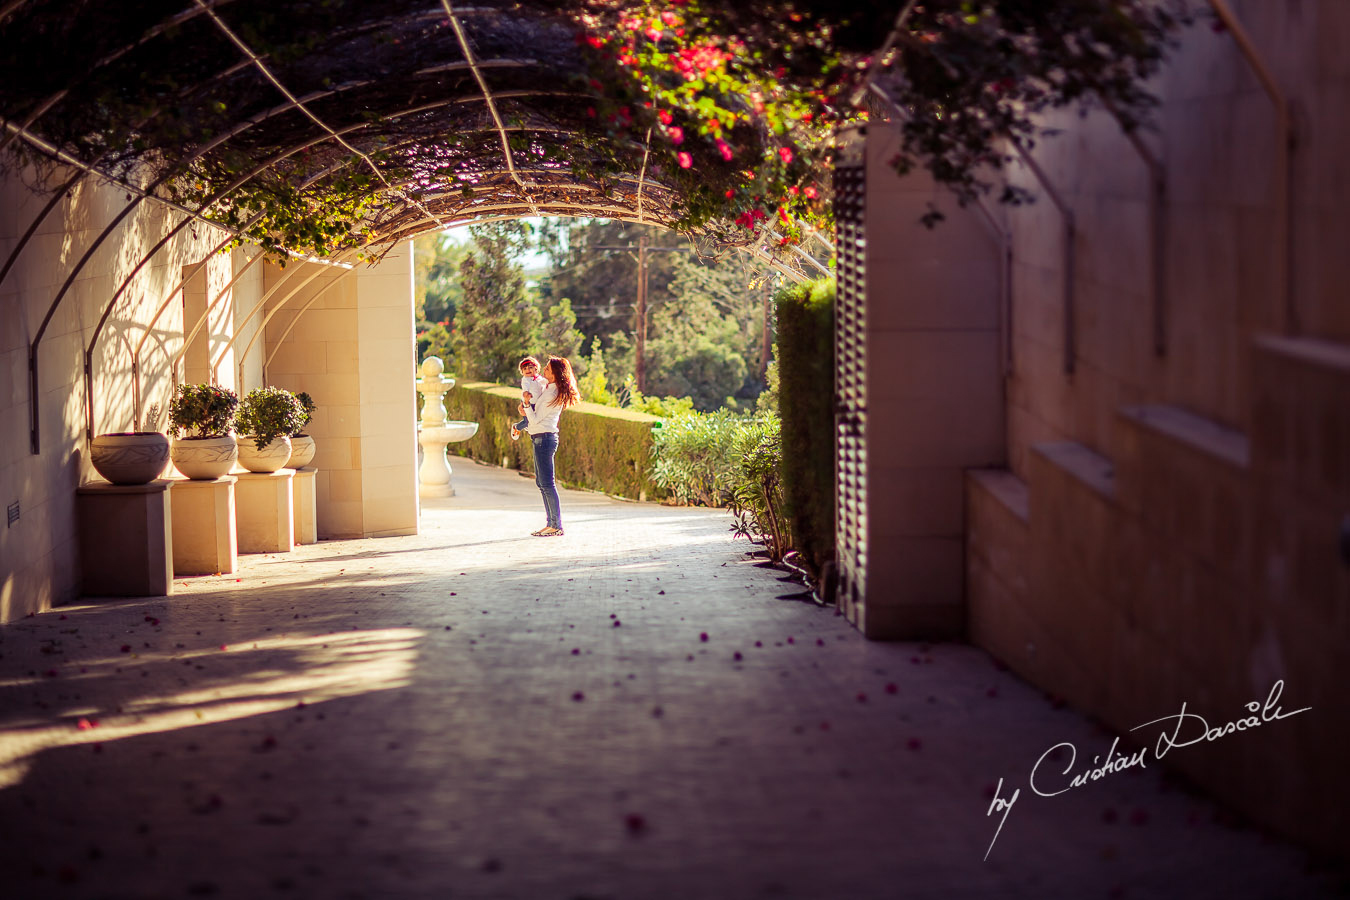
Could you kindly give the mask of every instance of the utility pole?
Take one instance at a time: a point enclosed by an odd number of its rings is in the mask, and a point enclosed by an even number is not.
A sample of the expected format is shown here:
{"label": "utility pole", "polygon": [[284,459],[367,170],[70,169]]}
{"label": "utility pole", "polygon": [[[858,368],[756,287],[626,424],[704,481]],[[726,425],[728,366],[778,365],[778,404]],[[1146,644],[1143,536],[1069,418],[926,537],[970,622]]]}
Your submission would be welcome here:
{"label": "utility pole", "polygon": [[635,384],[639,393],[645,393],[646,380],[645,373],[645,350],[647,333],[647,256],[649,237],[644,233],[639,239],[636,313]]}
{"label": "utility pole", "polygon": [[[690,247],[651,247],[649,235],[644,234],[639,237],[636,257],[638,262],[637,285],[635,311],[635,369],[634,373],[635,385],[639,392],[645,392],[646,379],[645,350],[647,332],[648,306],[647,302],[648,272],[647,253],[656,251],[671,252],[692,252]],[[592,250],[633,250],[633,245],[595,245]]]}

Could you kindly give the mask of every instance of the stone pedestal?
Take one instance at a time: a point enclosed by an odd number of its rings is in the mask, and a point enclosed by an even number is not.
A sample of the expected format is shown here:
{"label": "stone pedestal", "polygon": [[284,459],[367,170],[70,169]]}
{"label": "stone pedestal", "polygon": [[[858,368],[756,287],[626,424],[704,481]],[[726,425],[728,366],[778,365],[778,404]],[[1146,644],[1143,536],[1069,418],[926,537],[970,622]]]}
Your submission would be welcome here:
{"label": "stone pedestal", "polygon": [[144,485],[116,485],[100,482],[77,488],[77,513],[83,596],[163,596],[171,593],[173,544],[167,480],[157,480]]}
{"label": "stone pedestal", "polygon": [[465,421],[447,421],[444,405],[444,395],[455,386],[455,379],[442,377],[443,363],[438,357],[427,357],[421,365],[422,378],[416,380],[416,389],[423,395],[424,401],[418,433],[418,440],[422,450],[422,460],[418,473],[420,498],[452,497],[455,493],[451,481],[452,471],[446,452],[447,443],[467,440],[477,433],[478,423]]}
{"label": "stone pedestal", "polygon": [[293,487],[293,538],[295,544],[311,544],[317,542],[317,515],[315,486],[317,469],[312,467],[305,467],[294,470]]}
{"label": "stone pedestal", "polygon": [[173,542],[173,569],[175,576],[221,574],[228,574],[236,570],[238,549],[235,520],[235,493],[236,477],[228,475],[210,480],[175,479],[170,490]]}
{"label": "stone pedestal", "polygon": [[294,470],[284,468],[272,473],[236,473],[236,520],[238,553],[261,553],[288,552],[293,549],[294,522],[292,489]]}

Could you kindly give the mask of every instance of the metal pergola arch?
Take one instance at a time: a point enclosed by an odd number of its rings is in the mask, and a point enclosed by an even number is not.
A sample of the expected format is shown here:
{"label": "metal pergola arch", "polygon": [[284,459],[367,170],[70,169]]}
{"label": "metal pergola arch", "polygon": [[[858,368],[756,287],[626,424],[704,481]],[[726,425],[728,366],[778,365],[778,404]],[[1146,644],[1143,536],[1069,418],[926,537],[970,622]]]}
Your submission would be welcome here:
{"label": "metal pergola arch", "polygon": [[[140,259],[107,304],[86,352],[86,395],[95,344],[110,313],[141,268],[184,227],[209,215],[212,204],[229,202],[252,178],[285,176],[281,168],[293,153],[323,145],[346,153],[320,174],[336,177],[356,166],[367,169],[380,184],[385,201],[369,221],[370,233],[360,246],[377,247],[454,224],[544,214],[614,218],[672,226],[679,195],[647,173],[648,142],[619,141],[631,158],[634,176],[585,181],[563,166],[535,165],[534,157],[588,138],[616,143],[585,119],[560,117],[550,98],[585,99],[585,92],[567,89],[566,78],[576,71],[559,62],[569,51],[519,53],[477,53],[480,31],[520,26],[545,32],[557,25],[535,10],[521,12],[518,4],[464,6],[405,2],[405,10],[357,20],[332,35],[339,42],[386,30],[448,25],[460,56],[410,67],[413,78],[402,96],[422,99],[400,108],[388,104],[389,75],[354,77],[343,67],[314,85],[312,71],[294,87],[272,67],[268,50],[254,47],[224,21],[229,12],[260,6],[253,0],[187,0],[164,19],[146,24],[134,37],[107,48],[68,83],[29,107],[10,111],[0,98],[0,136],[78,170],[59,187],[0,268],[0,283],[8,275],[42,221],[86,175],[100,176],[128,189],[133,197],[69,271],[30,347],[31,450],[39,453],[37,354],[47,323],[83,268],[121,221],[149,197],[188,215]],[[244,59],[222,60],[218,46],[204,63],[212,72],[166,99],[205,98],[247,80],[243,97],[253,105],[226,130],[173,159],[144,187],[108,168],[111,149],[89,162],[44,134],[44,126],[95,72],[140,58],[187,24],[210,27]],[[309,136],[268,153],[248,172],[195,207],[163,195],[162,186],[222,148],[259,154],[302,119]],[[5,27],[39,3],[14,0],[0,7],[0,41]],[[469,123],[458,117],[434,118],[452,107],[472,108],[481,102],[490,122]],[[432,99],[447,75],[470,75],[477,92],[464,88]],[[522,73],[528,86],[493,86],[486,73]],[[417,167],[421,163],[433,166],[422,178],[392,178],[396,165]],[[522,165],[510,133],[528,135],[530,160]],[[258,108],[259,86],[283,94],[284,102]],[[489,155],[485,141],[463,146],[464,136],[492,133],[498,149]],[[525,115],[501,103],[524,103]],[[433,144],[443,156],[421,154]],[[765,257],[763,240],[750,251]],[[92,436],[92,402],[85,398]],[[439,39],[443,49],[451,46],[448,35]],[[237,238],[256,218],[237,231],[227,228]],[[482,163],[495,157],[496,165],[484,169]],[[376,162],[376,153],[395,160]],[[161,311],[181,285],[159,306]]]}

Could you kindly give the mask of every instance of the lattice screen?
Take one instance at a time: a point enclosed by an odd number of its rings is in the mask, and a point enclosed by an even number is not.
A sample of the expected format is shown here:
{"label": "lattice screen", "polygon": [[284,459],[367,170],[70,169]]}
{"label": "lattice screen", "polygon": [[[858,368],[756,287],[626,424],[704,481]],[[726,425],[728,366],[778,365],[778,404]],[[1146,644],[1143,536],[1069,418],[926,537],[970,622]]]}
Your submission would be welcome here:
{"label": "lattice screen", "polygon": [[866,324],[864,212],[866,183],[864,158],[856,161],[840,158],[834,174],[835,208],[838,248],[835,352],[836,364],[835,405],[837,496],[836,523],[836,554],[840,580],[838,598],[851,621],[856,621],[857,607],[866,595],[867,549],[866,530],[867,519],[866,502],[867,463],[865,438],[866,420]]}

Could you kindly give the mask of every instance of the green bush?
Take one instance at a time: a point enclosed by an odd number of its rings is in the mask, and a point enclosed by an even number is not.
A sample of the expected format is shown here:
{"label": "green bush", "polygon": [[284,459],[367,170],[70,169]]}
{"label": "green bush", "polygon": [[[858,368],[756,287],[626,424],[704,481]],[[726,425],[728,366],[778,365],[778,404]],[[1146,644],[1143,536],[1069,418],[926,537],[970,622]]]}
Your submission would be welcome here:
{"label": "green bush", "polygon": [[835,492],[833,395],[834,391],[834,315],[835,283],[833,279],[787,286],[776,293],[778,400],[782,431],[782,446],[792,449],[782,457],[783,486],[793,534],[804,563],[813,574],[819,574],[823,565],[834,558]]}
{"label": "green bush", "polygon": [[769,417],[743,422],[732,441],[731,451],[736,464],[730,476],[729,506],[736,519],[734,529],[738,535],[763,543],[771,560],[779,561],[794,547],[790,523],[786,514],[781,475],[782,453],[780,422],[776,417]]}
{"label": "green bush", "polygon": [[299,433],[307,419],[305,410],[300,400],[291,392],[275,387],[260,387],[249,392],[240,404],[235,424],[241,433],[254,439],[257,449],[261,452],[273,439]]}
{"label": "green bush", "polygon": [[[667,494],[652,478],[653,426],[660,421],[656,416],[584,402],[565,410],[560,420],[560,443],[554,466],[558,481],[567,486],[602,491],[609,494],[636,499],[663,499]],[[510,441],[510,425],[521,418],[517,408],[520,398],[519,388],[485,383],[460,384],[447,394],[445,405],[450,419],[479,422],[479,432],[470,440],[449,445],[454,454],[516,469],[533,471],[533,452],[529,436],[523,433],[519,441]]]}
{"label": "green bush", "polygon": [[208,384],[181,384],[177,389],[169,407],[169,420],[171,434],[176,437],[216,437],[228,435],[235,422],[235,416],[239,403],[237,395],[230,389]]}
{"label": "green bush", "polygon": [[725,409],[709,413],[691,412],[668,419],[655,433],[653,478],[678,504],[717,507],[725,505],[727,491],[731,491],[733,474],[737,463],[733,448],[735,439],[745,423],[743,419]]}

